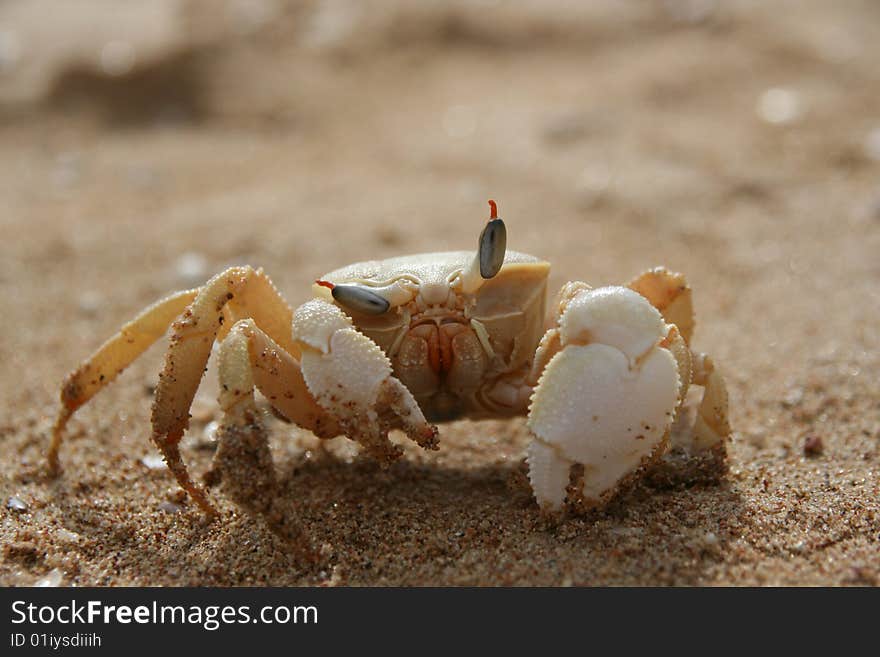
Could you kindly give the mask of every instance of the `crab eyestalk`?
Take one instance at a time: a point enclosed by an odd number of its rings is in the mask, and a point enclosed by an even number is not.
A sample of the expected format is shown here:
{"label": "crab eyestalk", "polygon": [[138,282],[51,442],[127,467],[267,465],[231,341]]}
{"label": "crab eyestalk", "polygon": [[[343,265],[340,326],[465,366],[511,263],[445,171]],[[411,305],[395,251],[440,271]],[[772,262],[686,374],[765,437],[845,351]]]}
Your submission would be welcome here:
{"label": "crab eyestalk", "polygon": [[333,298],[344,307],[368,315],[380,315],[388,311],[390,307],[390,301],[362,286],[343,284],[337,285],[328,281],[318,280],[317,285],[330,289]]}
{"label": "crab eyestalk", "polygon": [[466,293],[476,292],[486,280],[490,279],[497,275],[503,265],[506,249],[506,228],[504,223],[497,215],[497,205],[494,200],[489,200],[490,211],[490,218],[480,235],[477,252],[474,259],[466,270],[462,271],[462,290]]}

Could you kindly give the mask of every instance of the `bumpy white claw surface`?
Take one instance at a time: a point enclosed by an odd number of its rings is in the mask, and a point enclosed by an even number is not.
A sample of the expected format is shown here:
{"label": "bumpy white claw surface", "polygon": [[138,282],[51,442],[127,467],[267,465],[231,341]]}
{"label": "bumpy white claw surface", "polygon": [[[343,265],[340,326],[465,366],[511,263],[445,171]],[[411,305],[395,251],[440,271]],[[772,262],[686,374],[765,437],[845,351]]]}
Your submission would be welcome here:
{"label": "bumpy white claw surface", "polygon": [[529,479],[535,495],[542,507],[550,509],[560,509],[564,503],[570,470],[573,463],[564,457],[554,448],[537,440],[533,440],[528,448],[527,457],[529,468]]}
{"label": "bumpy white claw surface", "polygon": [[629,359],[634,360],[654,346],[666,333],[666,326],[661,314],[639,294],[627,288],[618,286],[608,286],[578,293],[567,305],[559,321],[562,344],[581,343],[599,343],[614,347],[623,352]]}
{"label": "bumpy white claw surface", "polygon": [[632,473],[663,444],[672,421],[679,396],[678,365],[672,353],[658,345],[668,330],[658,311],[639,295],[625,288],[609,287],[580,293],[567,304],[560,319],[561,349],[547,364],[533,396],[528,423],[536,441],[529,449],[530,476],[537,500],[542,507],[554,509],[561,505],[569,474],[564,461],[580,463],[584,466],[583,496],[587,502],[597,503],[616,488],[619,482]]}
{"label": "bumpy white claw surface", "polygon": [[318,299],[314,299],[305,303],[295,310],[292,327],[294,338],[323,353],[329,353],[331,338],[336,331],[346,329],[354,330],[351,320],[336,306]]}
{"label": "bumpy white claw surface", "polygon": [[355,329],[349,318],[336,306],[321,300],[311,300],[296,310],[293,325],[294,338],[302,345],[301,370],[306,384],[317,403],[339,421],[347,436],[359,442],[380,459],[393,459],[401,452],[387,441],[389,429],[400,428],[421,445],[428,448],[436,448],[436,429],[428,424],[413,397],[392,375],[392,364],[376,344]]}

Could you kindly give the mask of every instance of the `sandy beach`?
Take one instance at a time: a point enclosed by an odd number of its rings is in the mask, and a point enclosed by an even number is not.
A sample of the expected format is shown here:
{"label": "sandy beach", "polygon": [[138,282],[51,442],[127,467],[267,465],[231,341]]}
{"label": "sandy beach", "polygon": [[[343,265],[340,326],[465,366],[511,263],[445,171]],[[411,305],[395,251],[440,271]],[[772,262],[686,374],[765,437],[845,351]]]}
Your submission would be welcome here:
{"label": "sandy beach", "polygon": [[[5,586],[242,585],[725,585],[877,585],[880,580],[880,123],[880,5],[866,1],[718,2],[523,2],[372,3],[369,12],[356,2],[233,2],[61,3],[36,0],[0,4],[0,292],[7,320],[0,344],[0,584]],[[196,286],[233,263],[263,267],[293,306],[308,300],[314,279],[352,261],[474,247],[492,197],[507,225],[508,246],[551,261],[550,291],[570,280],[612,285],[660,264],[687,274],[698,314],[694,346],[713,355],[728,381],[733,431],[727,473],[719,477],[647,477],[603,509],[547,523],[531,496],[523,454],[530,437],[522,419],[442,424],[439,452],[426,452],[400,438],[405,458],[384,470],[343,437],[326,442],[264,413],[279,484],[273,519],[241,509],[217,486],[210,492],[222,515],[211,524],[181,494],[150,441],[150,406],[167,341],[160,341],[72,419],[61,454],[62,476],[48,477],[44,460],[62,378],[140,309],[172,291]],[[212,358],[181,451],[197,479],[208,471],[215,446],[217,379]]]}

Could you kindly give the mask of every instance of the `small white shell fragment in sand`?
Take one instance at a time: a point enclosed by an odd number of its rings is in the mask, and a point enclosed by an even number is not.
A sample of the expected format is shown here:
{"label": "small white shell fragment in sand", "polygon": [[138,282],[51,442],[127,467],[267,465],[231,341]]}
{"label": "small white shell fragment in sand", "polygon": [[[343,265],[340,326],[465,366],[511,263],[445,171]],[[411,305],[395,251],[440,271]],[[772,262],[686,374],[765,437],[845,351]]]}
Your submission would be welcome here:
{"label": "small white shell fragment in sand", "polygon": [[28,510],[28,506],[26,502],[20,498],[15,496],[11,496],[7,502],[7,507],[13,511],[24,512]]}
{"label": "small white shell fragment in sand", "polygon": [[205,256],[199,253],[193,252],[186,252],[179,256],[175,264],[175,272],[178,278],[184,283],[193,285],[203,283],[207,276],[208,266],[208,262]]}
{"label": "small white shell fragment in sand", "polygon": [[137,58],[135,49],[132,44],[126,41],[117,40],[113,40],[106,43],[101,51],[100,58],[101,71],[107,75],[116,77],[126,75],[132,71],[136,63]]}
{"label": "small white shell fragment in sand", "polygon": [[210,443],[215,443],[217,440],[217,432],[221,424],[215,420],[208,423],[204,428],[202,433],[202,437],[203,441]]}
{"label": "small white shell fragment in sand", "polygon": [[78,301],[78,308],[81,313],[88,316],[94,316],[102,306],[103,302],[102,296],[97,292],[93,290],[86,290],[80,294]]}
{"label": "small white shell fragment in sand", "polygon": [[201,431],[195,431],[184,438],[182,444],[186,449],[207,450],[212,450],[216,448],[217,444],[217,433],[220,426],[220,422],[214,420],[207,423]]}
{"label": "small white shell fragment in sand", "polygon": [[59,540],[65,543],[78,543],[81,538],[80,534],[72,531],[65,528],[61,528],[55,531],[55,537]]}
{"label": "small white shell fragment in sand", "polygon": [[55,568],[46,575],[34,583],[34,587],[59,587],[63,582],[63,573],[57,568]]}
{"label": "small white shell fragment in sand", "polygon": [[165,462],[162,456],[158,455],[151,454],[141,458],[140,460],[143,465],[149,469],[154,470],[160,469],[164,469],[166,466]]}
{"label": "small white shell fragment in sand", "polygon": [[769,88],[759,98],[756,109],[758,116],[767,123],[778,125],[784,125],[792,123],[802,115],[802,106],[798,94],[791,90],[783,88]]}

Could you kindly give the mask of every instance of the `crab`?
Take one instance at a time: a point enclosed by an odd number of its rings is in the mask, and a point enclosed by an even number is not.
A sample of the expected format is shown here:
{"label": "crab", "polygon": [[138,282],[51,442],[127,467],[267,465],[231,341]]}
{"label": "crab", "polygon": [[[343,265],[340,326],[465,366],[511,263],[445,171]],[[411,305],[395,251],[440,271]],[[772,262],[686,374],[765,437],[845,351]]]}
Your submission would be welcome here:
{"label": "crab", "polygon": [[705,389],[685,445],[692,453],[723,450],[730,433],[726,385],[710,357],[690,350],[694,321],[690,288],[682,275],[663,268],[648,270],[625,286],[592,287],[579,281],[564,284],[545,323],[549,262],[506,248],[506,227],[490,200],[491,216],[480,234],[477,250],[421,254],[358,263],[327,273],[312,285],[314,298],[292,311],[263,270],[245,266],[228,268],[197,289],[178,292],[146,308],[65,379],[47,458],[52,473],[59,472],[59,451],[66,424],[73,414],[170,329],[170,342],[152,406],[152,439],[179,484],[209,517],[217,512],[204,488],[193,481],[178,449],[189,420],[189,410],[214,344],[218,342],[219,405],[223,412],[221,431],[235,431],[265,444],[253,391],[259,390],[279,416],[326,439],[344,435],[385,464],[402,456],[402,447],[388,439],[390,430],[401,430],[425,450],[438,450],[438,431],[434,424],[462,418],[525,416],[531,438],[526,457],[529,479],[537,506],[550,513],[562,510],[574,498],[588,506],[599,506],[671,448],[670,431],[691,384]]}

